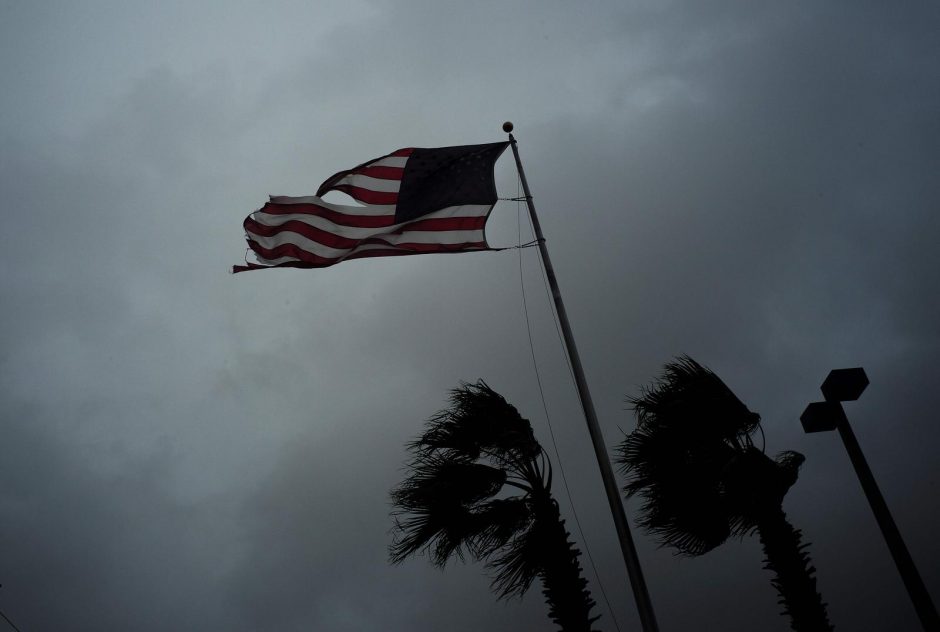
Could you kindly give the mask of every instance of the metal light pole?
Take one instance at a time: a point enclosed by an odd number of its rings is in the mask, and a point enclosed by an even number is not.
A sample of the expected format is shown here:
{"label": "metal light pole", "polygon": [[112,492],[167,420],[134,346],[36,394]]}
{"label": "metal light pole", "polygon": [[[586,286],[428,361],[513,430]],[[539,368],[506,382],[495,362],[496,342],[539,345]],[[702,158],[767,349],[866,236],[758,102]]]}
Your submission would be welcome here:
{"label": "metal light pole", "polygon": [[826,401],[810,403],[800,418],[805,432],[810,433],[838,429],[869,503],[923,627],[926,632],[940,632],[940,617],[879,489],[842,407],[842,401],[856,401],[869,383],[863,368],[831,370],[821,388]]}

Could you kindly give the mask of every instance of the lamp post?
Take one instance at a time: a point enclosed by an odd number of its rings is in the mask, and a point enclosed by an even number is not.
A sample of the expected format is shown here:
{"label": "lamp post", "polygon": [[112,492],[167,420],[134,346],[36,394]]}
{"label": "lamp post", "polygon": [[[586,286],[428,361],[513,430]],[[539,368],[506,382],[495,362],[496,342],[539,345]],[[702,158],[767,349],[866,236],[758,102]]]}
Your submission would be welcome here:
{"label": "lamp post", "polygon": [[940,632],[940,617],[897,527],[851,428],[842,406],[842,402],[857,400],[870,382],[863,369],[859,367],[831,371],[821,386],[825,401],[810,403],[800,417],[805,432],[810,433],[838,429],[866,496],[904,583],[924,630],[928,632]]}

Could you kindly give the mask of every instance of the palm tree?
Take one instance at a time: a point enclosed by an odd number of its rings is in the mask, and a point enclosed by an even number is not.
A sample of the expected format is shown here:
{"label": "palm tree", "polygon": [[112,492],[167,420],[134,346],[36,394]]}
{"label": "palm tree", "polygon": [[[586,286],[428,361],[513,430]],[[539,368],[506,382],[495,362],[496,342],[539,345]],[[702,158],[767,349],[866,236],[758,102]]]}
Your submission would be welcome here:
{"label": "palm tree", "polygon": [[784,614],[790,617],[792,629],[803,632],[832,630],[822,598],[816,590],[814,571],[799,532],[789,523],[782,508],[783,496],[796,481],[804,456],[793,451],[782,452],[774,461],[752,442],[754,433],[760,429],[760,416],[750,411],[718,376],[685,355],[666,365],[663,376],[638,397],[629,399],[637,416],[637,428],[620,444],[618,461],[629,481],[624,490],[628,496],[639,496],[643,503],[638,524],[657,537],[661,544],[675,548],[680,554],[698,557],[734,536],[740,537],[757,532],[764,550],[766,568],[774,574],[772,582],[779,595]]}
{"label": "palm tree", "polygon": [[551,617],[563,632],[589,632],[594,620],[589,613],[595,602],[591,598],[578,561],[579,551],[573,546],[551,493],[552,471],[548,457],[536,439],[529,421],[481,379],[475,384],[464,384],[451,392],[450,406],[431,417],[423,434],[408,446],[412,458],[407,465],[409,476],[392,492],[395,540],[390,547],[391,562],[398,563],[418,551],[427,554],[433,564],[443,568],[452,557],[464,561],[467,556],[484,561],[493,574],[492,587],[500,599],[523,595],[538,576]]}

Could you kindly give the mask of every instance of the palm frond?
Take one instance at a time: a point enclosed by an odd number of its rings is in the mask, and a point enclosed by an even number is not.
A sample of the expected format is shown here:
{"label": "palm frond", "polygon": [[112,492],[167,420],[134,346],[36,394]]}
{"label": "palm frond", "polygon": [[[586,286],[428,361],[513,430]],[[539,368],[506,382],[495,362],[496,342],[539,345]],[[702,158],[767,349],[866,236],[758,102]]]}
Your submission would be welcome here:
{"label": "palm frond", "polygon": [[470,511],[456,503],[448,504],[442,503],[395,516],[395,537],[389,548],[390,561],[397,564],[419,551],[425,553],[433,564],[443,567],[452,556],[462,561],[469,549],[466,530]]}
{"label": "palm frond", "polygon": [[393,502],[403,512],[447,502],[468,506],[497,494],[506,481],[507,474],[504,470],[481,463],[451,462],[429,454],[414,460],[409,466],[413,474],[402,482],[391,494]]}
{"label": "palm frond", "polygon": [[775,461],[781,470],[783,478],[788,490],[796,481],[801,467],[805,460],[805,456],[798,452],[792,451],[783,451],[777,455]]}
{"label": "palm frond", "polygon": [[517,410],[483,381],[479,380],[476,384],[463,384],[451,392],[449,407],[439,412],[429,420],[427,429],[421,437],[409,446],[413,452],[438,452],[445,458],[475,460],[485,453],[500,460],[531,459],[537,457],[541,450],[528,420],[522,417]]}
{"label": "palm frond", "polygon": [[493,589],[501,599],[524,594],[539,575],[545,554],[545,545],[544,538],[538,537],[539,533],[534,522],[525,529],[519,532],[506,544],[502,553],[488,560],[487,567],[496,571],[492,583]]}
{"label": "palm frond", "polygon": [[473,542],[475,556],[481,559],[486,559],[491,557],[510,542],[517,534],[525,532],[531,525],[533,518],[528,500],[522,496],[512,498],[496,499],[481,505],[473,512],[473,518],[478,527]]}
{"label": "palm frond", "polygon": [[639,427],[654,429],[670,429],[692,444],[707,441],[749,442],[749,437],[759,425],[760,416],[750,411],[717,375],[688,356],[682,356],[665,366],[663,373],[656,383],[643,389],[642,394],[628,400],[636,413]]}
{"label": "palm frond", "polygon": [[[450,406],[431,417],[423,434],[408,446],[413,456],[407,467],[410,475],[391,491],[395,523],[393,543],[389,549],[392,562],[400,562],[411,554],[424,552],[435,565],[443,566],[451,556],[462,560],[467,553],[484,560],[512,540],[517,532],[526,528],[531,520],[523,498],[532,488],[545,488],[538,460],[544,456],[529,423],[502,397],[481,380],[475,384],[463,384],[451,392]],[[524,493],[520,498],[495,498],[507,484]]]}
{"label": "palm frond", "polygon": [[734,449],[722,441],[689,449],[684,438],[678,437],[675,429],[644,426],[630,434],[619,447],[617,460],[629,480],[624,489],[628,496],[637,496],[642,500],[641,515],[638,524],[656,537],[661,544],[675,547],[679,553],[687,555],[700,555],[721,544],[729,535],[727,519],[720,492],[722,466]]}
{"label": "palm frond", "polygon": [[590,617],[591,600],[577,560],[578,552],[570,543],[551,493],[551,463],[536,439],[529,421],[502,397],[481,380],[474,384],[464,384],[451,392],[450,406],[430,418],[423,434],[407,446],[412,456],[407,466],[410,475],[392,491],[394,539],[389,548],[391,562],[398,563],[413,554],[425,553],[434,565],[443,567],[451,559],[463,560],[467,555],[485,562],[488,569],[493,572],[492,587],[501,598],[525,593],[536,577],[541,577],[551,617],[565,621],[564,630],[587,630],[594,619]]}
{"label": "palm frond", "polygon": [[667,364],[657,381],[630,400],[637,417],[637,427],[619,446],[617,460],[627,480],[624,490],[628,496],[639,496],[643,503],[638,524],[656,537],[661,545],[674,547],[681,555],[700,555],[723,543],[735,530],[737,516],[728,504],[725,487],[728,463],[741,451],[753,448],[750,435],[758,428],[760,417],[748,409],[716,374],[686,355]]}
{"label": "palm frond", "polygon": [[812,567],[800,541],[800,532],[789,525],[781,507],[785,494],[796,481],[803,456],[793,451],[781,453],[774,461],[754,445],[750,437],[760,426],[760,417],[749,410],[715,374],[685,355],[668,364],[659,380],[630,400],[637,417],[637,427],[619,446],[618,462],[627,478],[626,495],[640,497],[643,503],[640,524],[663,544],[674,547],[680,554],[701,555],[730,537],[759,533],[767,558],[766,567],[775,573],[772,583],[777,589],[786,614],[790,615],[793,630],[831,630],[821,597],[816,593]]}
{"label": "palm frond", "polygon": [[443,566],[452,554],[463,560],[464,550],[475,550],[474,537],[482,528],[474,518],[479,504],[498,493],[506,481],[506,471],[485,464],[448,461],[431,454],[421,454],[409,464],[412,474],[390,493],[396,509],[392,514],[396,519],[396,539],[390,549],[391,559],[397,563],[413,553],[423,550],[431,557],[433,563]]}

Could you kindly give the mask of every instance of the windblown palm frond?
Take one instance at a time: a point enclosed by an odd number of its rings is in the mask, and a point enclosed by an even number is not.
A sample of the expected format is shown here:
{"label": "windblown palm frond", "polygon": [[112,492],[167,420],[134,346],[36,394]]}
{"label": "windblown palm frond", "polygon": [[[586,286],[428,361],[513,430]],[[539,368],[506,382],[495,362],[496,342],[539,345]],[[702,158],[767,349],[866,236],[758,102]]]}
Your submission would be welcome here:
{"label": "windblown palm frond", "polygon": [[735,445],[750,445],[750,436],[759,426],[760,416],[747,408],[716,374],[687,356],[682,356],[675,361],[666,365],[664,372],[656,384],[645,389],[641,396],[629,400],[637,415],[639,428],[645,427],[651,432],[662,430],[684,437],[684,441],[690,444],[719,441]]}
{"label": "windblown palm frond", "polygon": [[475,385],[466,384],[452,392],[450,407],[439,412],[429,420],[428,427],[424,434],[409,446],[416,452],[436,452],[445,458],[456,460],[474,460],[486,456],[497,461],[536,458],[541,452],[541,447],[535,438],[530,423],[520,415],[516,409],[481,380]]}
{"label": "windblown palm frond", "polygon": [[589,632],[591,623],[590,610],[593,604],[581,574],[578,558],[551,494],[551,466],[528,421],[500,395],[481,380],[474,384],[465,384],[451,392],[450,406],[431,417],[423,434],[407,446],[412,457],[406,466],[410,474],[392,493],[395,538],[389,549],[392,563],[399,563],[414,553],[426,553],[432,563],[443,568],[452,557],[463,561],[467,555],[482,561],[493,574],[492,587],[500,598],[524,594],[536,578],[541,578],[551,618],[566,632]]}
{"label": "windblown palm frond", "polygon": [[663,429],[655,430],[647,426],[641,426],[620,445],[620,463],[630,478],[625,490],[631,496],[638,495],[643,501],[640,525],[658,537],[661,543],[675,547],[679,552],[689,555],[699,555],[722,543],[730,535],[720,497],[720,463],[727,458],[728,446],[720,442],[713,444],[706,450],[683,449],[678,443],[686,440],[681,431]]}
{"label": "windblown palm frond", "polygon": [[618,461],[627,479],[625,494],[642,498],[640,525],[655,536],[662,545],[674,547],[680,554],[695,556],[704,554],[732,537],[759,532],[766,556],[766,567],[774,572],[774,583],[794,630],[831,630],[821,598],[815,590],[815,577],[798,530],[791,528],[781,507],[785,495],[796,480],[803,456],[795,452],[784,452],[774,460],[752,444],[752,434],[760,428],[760,416],[748,409],[717,375],[685,355],[668,364],[659,380],[630,401],[637,416],[637,428],[620,444]]}
{"label": "windblown palm frond", "polygon": [[392,492],[393,502],[407,518],[396,521],[398,529],[403,535],[393,546],[391,552],[392,560],[398,562],[417,550],[426,549],[435,564],[442,565],[453,555],[463,560],[465,547],[475,554],[475,545],[480,533],[488,528],[486,517],[486,500],[496,494],[506,482],[506,473],[502,470],[478,463],[448,461],[435,456],[430,456],[415,463],[413,467],[414,474]]}
{"label": "windblown palm frond", "polygon": [[[545,486],[544,473],[546,461],[529,423],[502,397],[481,380],[476,385],[465,384],[451,392],[451,406],[439,412],[429,420],[425,432],[408,446],[413,457],[407,466],[411,473],[392,493],[397,537],[390,549],[392,561],[397,563],[419,550],[428,553],[433,563],[442,567],[452,555],[462,560],[467,551],[475,557],[485,558],[524,534],[531,520],[528,498],[502,499],[496,497],[507,485],[528,492]],[[521,586],[512,584],[519,593]]]}
{"label": "windblown palm frond", "polygon": [[749,410],[714,373],[685,355],[667,365],[661,378],[651,387],[644,389],[640,397],[630,399],[637,416],[637,429],[626,438],[619,448],[619,462],[629,481],[624,491],[630,496],[638,495],[643,501],[640,525],[657,537],[661,544],[674,547],[681,555],[700,555],[723,543],[732,533],[723,496],[722,476],[724,467],[738,451],[752,446],[750,436],[758,426],[761,417]]}

